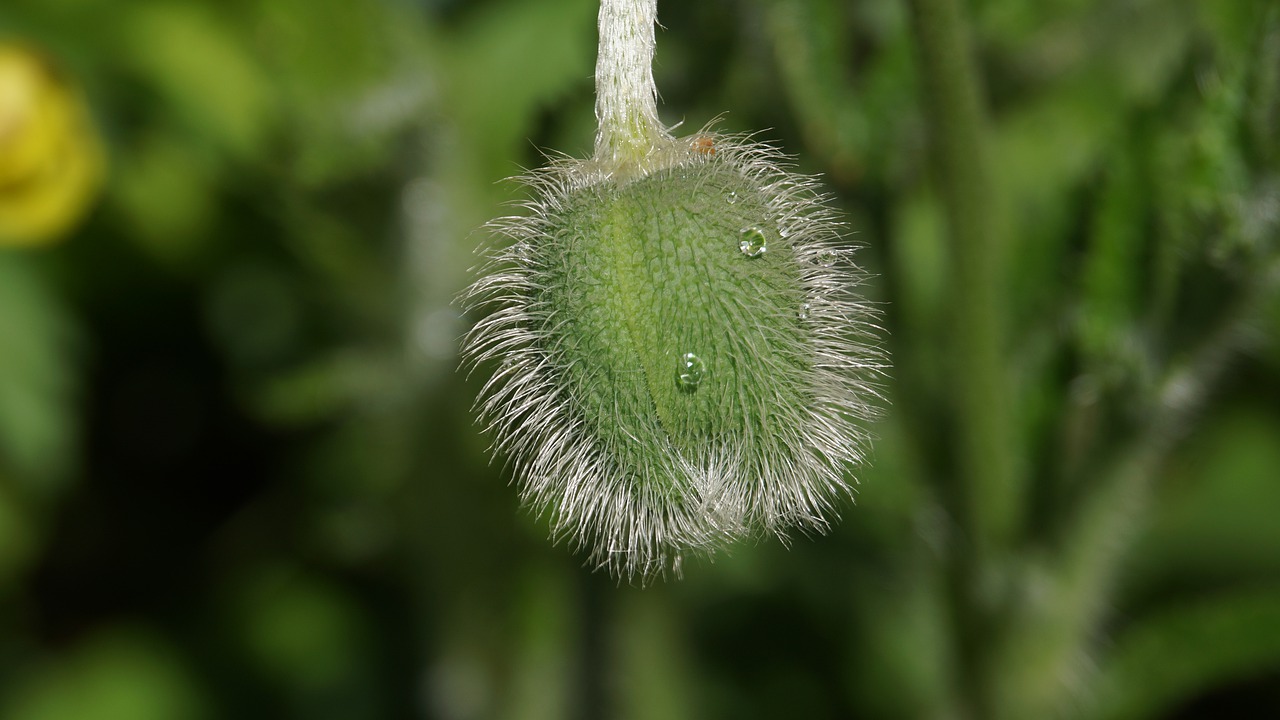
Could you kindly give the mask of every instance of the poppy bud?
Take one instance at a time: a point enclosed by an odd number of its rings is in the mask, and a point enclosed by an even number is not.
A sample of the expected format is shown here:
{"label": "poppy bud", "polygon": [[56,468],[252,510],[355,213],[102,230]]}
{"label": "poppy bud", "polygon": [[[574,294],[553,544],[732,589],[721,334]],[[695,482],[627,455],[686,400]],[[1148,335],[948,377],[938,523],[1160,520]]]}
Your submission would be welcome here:
{"label": "poppy bud", "polygon": [[636,144],[598,142],[596,158],[559,161],[525,178],[534,192],[523,213],[491,224],[505,240],[466,295],[469,306],[487,312],[466,339],[464,351],[471,364],[495,366],[477,405],[496,438],[496,449],[511,459],[524,500],[549,514],[554,532],[587,549],[593,563],[619,575],[647,577],[679,567],[684,553],[709,553],[722,544],[763,531],[781,535],[791,528],[822,531],[835,500],[848,493],[846,471],[862,459],[880,357],[869,345],[873,311],[856,295],[860,277],[839,237],[839,225],[811,179],[790,172],[778,151],[746,138],[704,131],[679,140],[661,129]]}

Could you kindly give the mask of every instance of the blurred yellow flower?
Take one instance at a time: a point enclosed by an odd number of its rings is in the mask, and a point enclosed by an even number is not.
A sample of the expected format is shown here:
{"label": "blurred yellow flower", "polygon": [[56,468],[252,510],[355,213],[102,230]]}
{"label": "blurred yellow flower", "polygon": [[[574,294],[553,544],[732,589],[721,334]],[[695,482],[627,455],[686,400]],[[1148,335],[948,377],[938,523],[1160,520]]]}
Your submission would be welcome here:
{"label": "blurred yellow flower", "polygon": [[102,184],[105,163],[102,146],[79,91],[46,60],[29,48],[14,44],[0,44],[0,245],[31,245],[55,240],[65,235],[86,213]]}

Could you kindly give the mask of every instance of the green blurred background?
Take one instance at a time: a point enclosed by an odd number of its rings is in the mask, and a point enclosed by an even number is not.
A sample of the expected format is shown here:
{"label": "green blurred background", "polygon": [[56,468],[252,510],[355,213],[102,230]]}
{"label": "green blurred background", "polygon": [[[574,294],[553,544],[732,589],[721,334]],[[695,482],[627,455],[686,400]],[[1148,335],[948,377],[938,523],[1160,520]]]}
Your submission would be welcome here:
{"label": "green blurred background", "polygon": [[[966,333],[947,312],[962,297],[931,157],[933,118],[910,6],[901,0],[663,0],[656,72],[665,122],[762,133],[823,179],[847,217],[895,365],[871,466],[829,536],[762,542],[685,564],[685,579],[636,588],[591,572],[522,508],[468,409],[481,378],[456,373],[458,339],[469,323],[454,306],[488,221],[525,192],[504,178],[542,163],[542,149],[584,156],[593,144],[594,0],[206,0],[200,1],[4,0],[0,40],[49,66],[48,84],[92,118],[63,148],[105,148],[105,181],[65,212],[67,229],[0,248],[0,716],[6,720],[163,720],[193,718],[1280,718],[1280,6],[1259,0],[973,0],[964,3],[984,106],[993,218],[1006,262],[996,289],[1007,337],[998,374],[1010,398],[1000,457],[1019,489],[977,501],[1015,509],[1012,533],[992,549],[971,524],[972,476],[958,470],[958,436],[974,421],[950,399],[969,379],[948,361]],[[0,210],[21,216],[33,201],[0,182]]]}

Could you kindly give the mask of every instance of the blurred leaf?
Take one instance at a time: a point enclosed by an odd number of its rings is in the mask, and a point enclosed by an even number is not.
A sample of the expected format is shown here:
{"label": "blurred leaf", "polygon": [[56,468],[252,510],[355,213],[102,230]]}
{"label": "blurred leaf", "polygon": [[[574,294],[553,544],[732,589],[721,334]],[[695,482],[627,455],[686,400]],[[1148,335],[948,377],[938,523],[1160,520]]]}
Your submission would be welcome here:
{"label": "blurred leaf", "polygon": [[[781,90],[785,92],[800,125],[806,145],[814,156],[804,160],[823,163],[838,183],[857,183],[866,175],[879,179],[910,160],[914,148],[903,148],[915,129],[915,91],[905,14],[898,3],[862,4],[801,0],[789,0],[772,4],[768,18],[775,59],[782,77]],[[863,56],[870,47],[878,51]]]}
{"label": "blurred leaf", "polygon": [[[1098,204],[1092,222],[1089,247],[1082,270],[1082,294],[1077,327],[1083,353],[1091,365],[1090,371],[1108,375],[1127,371],[1126,375],[1132,374],[1134,363],[1141,363],[1142,341],[1137,325],[1144,281],[1143,255],[1147,244],[1145,211],[1147,198],[1138,164],[1127,147],[1113,156],[1100,189]],[[1107,381],[1114,382],[1122,378],[1108,376]]]}
{"label": "blurred leaf", "polygon": [[1101,720],[1134,720],[1161,717],[1182,702],[1230,681],[1253,677],[1273,669],[1280,663],[1280,588],[1272,587],[1232,592],[1163,609],[1137,621],[1119,635],[1102,667],[1103,682],[1098,695],[1098,716]]}
{"label": "blurred leaf", "polygon": [[313,576],[285,567],[273,567],[251,574],[239,587],[232,627],[242,634],[241,639],[254,666],[285,687],[304,704],[339,700],[352,701],[353,688],[359,686],[361,664],[367,656],[365,629],[359,610],[341,590],[322,577]]}
{"label": "blurred leaf", "polygon": [[297,352],[303,332],[305,310],[301,290],[290,268],[262,261],[244,261],[227,267],[216,277],[206,296],[205,317],[210,333],[236,365],[252,370],[274,367]]}
{"label": "blurred leaf", "polygon": [[1261,23],[1262,31],[1255,63],[1251,63],[1254,80],[1250,95],[1249,109],[1249,124],[1252,141],[1256,147],[1259,160],[1268,161],[1273,169],[1280,158],[1280,139],[1274,129],[1280,126],[1280,9],[1272,5]]}
{"label": "blurred leaf", "polygon": [[38,485],[58,479],[74,464],[76,408],[73,403],[76,386],[71,324],[35,266],[19,255],[0,250],[0,469],[7,469],[14,479]]}
{"label": "blurred leaf", "polygon": [[[1087,179],[1124,139],[1124,129],[1139,111],[1156,101],[1178,71],[1191,44],[1194,27],[1188,11],[1179,3],[1158,1],[1140,9],[1133,3],[1095,3],[1085,20],[1053,26],[1028,38],[1027,46],[1013,62],[1042,68],[1030,93],[998,117],[995,138],[996,178],[1005,201],[1016,214],[1021,236],[1012,257],[1013,293],[1027,310],[1038,311],[1054,299],[1068,241],[1076,219],[1067,192]],[[1040,314],[1033,312],[1022,321],[1042,322]]]}
{"label": "blurred leaf", "polygon": [[640,592],[627,592],[615,606],[617,613],[613,620],[614,647],[618,655],[614,660],[618,673],[616,687],[620,697],[618,717],[627,720],[677,720],[704,716],[693,702],[695,686],[691,682],[691,660],[687,647],[688,632],[681,627],[681,616],[670,601],[671,595],[656,587]]}
{"label": "blurred leaf", "polygon": [[848,169],[859,161],[870,129],[853,93],[845,59],[851,52],[842,12],[843,4],[832,0],[794,0],[775,4],[770,15],[776,57],[785,79],[783,86],[800,120],[808,146],[833,167]]}
{"label": "blurred leaf", "polygon": [[512,158],[522,156],[521,147],[532,133],[533,114],[575,87],[589,89],[594,53],[594,26],[596,3],[591,0],[569,0],[553,3],[540,0],[516,0],[482,7],[448,42],[449,112],[464,136],[484,183],[513,174]]}
{"label": "blurred leaf", "polygon": [[351,3],[340,0],[278,0],[256,5],[254,21],[260,32],[257,41],[280,75],[273,79],[288,93],[292,112],[337,105],[337,101],[357,96],[379,81],[389,69],[391,52],[386,35],[389,29],[382,23],[389,20],[382,5],[375,3]]}
{"label": "blurred leaf", "polygon": [[[856,694],[857,707],[865,710],[867,718],[920,718],[945,716],[947,680],[956,670],[953,666],[955,653],[943,588],[936,563],[925,543],[911,537],[915,547],[896,556],[905,563],[889,572],[889,577],[865,577],[855,591],[856,644],[861,651],[852,654],[850,686]],[[922,528],[922,534],[935,533],[936,528]]]}
{"label": "blurred leaf", "polygon": [[405,376],[402,367],[391,353],[346,351],[318,358],[306,366],[285,373],[269,382],[255,393],[256,411],[271,423],[284,425],[308,423],[331,418],[356,406],[384,406],[402,394]]}
{"label": "blurred leaf", "polygon": [[1239,410],[1221,419],[1179,455],[1183,460],[1172,465],[1178,472],[1165,480],[1158,506],[1149,526],[1137,541],[1128,576],[1131,592],[1149,592],[1162,583],[1183,583],[1193,579],[1227,581],[1260,573],[1280,574],[1280,533],[1276,533],[1275,508],[1280,507],[1280,487],[1275,470],[1280,467],[1280,421],[1273,414],[1256,408]]}
{"label": "blurred leaf", "polygon": [[184,124],[213,147],[241,160],[254,157],[262,150],[275,109],[265,73],[230,26],[212,10],[193,3],[152,3],[138,6],[119,16],[121,28],[119,39],[121,58],[161,93],[166,103]]}
{"label": "blurred leaf", "polygon": [[0,704],[8,720],[183,720],[209,717],[198,691],[177,657],[162,643],[145,632],[126,629],[116,629],[96,637],[75,649],[69,656],[47,664],[34,664],[26,668],[28,679]]}
{"label": "blurred leaf", "polygon": [[1064,43],[1077,47],[1059,64],[1052,65],[1053,73],[1038,89],[1036,95],[1019,104],[1002,120],[996,136],[1005,192],[1022,202],[1044,202],[1049,195],[1078,181],[1101,158],[1104,151],[1119,139],[1116,133],[1128,119],[1127,113],[1154,100],[1169,82],[1188,49],[1193,29],[1188,13],[1175,2],[1154,3],[1141,14],[1129,3],[1097,3],[1090,21],[1061,27],[1060,31],[1071,35],[1042,47],[1055,47]]}
{"label": "blurred leaf", "polygon": [[[944,220],[941,207],[928,192],[904,196],[896,208],[893,226],[897,232],[890,245],[892,266],[898,278],[902,318],[908,339],[927,341],[935,336],[945,315],[946,301],[945,291],[949,284],[950,253],[945,243]],[[932,346],[920,350],[937,351]]]}
{"label": "blurred leaf", "polygon": [[513,665],[514,677],[506,706],[499,714],[505,720],[555,720],[573,716],[583,694],[575,691],[580,686],[585,669],[577,667],[575,651],[581,642],[579,622],[583,610],[573,593],[579,581],[574,573],[561,566],[548,564],[529,568],[534,571],[525,573],[511,610],[515,613],[516,635],[510,647],[509,660]]}
{"label": "blurred leaf", "polygon": [[435,90],[431,71],[406,49],[421,35],[422,16],[391,3],[354,3],[343,0],[278,0],[259,4],[251,20],[256,30],[254,40],[270,71],[270,81],[290,132],[282,141],[294,157],[297,180],[310,186],[334,181],[358,172],[386,167],[395,131],[420,120],[430,109],[423,106]]}
{"label": "blurred leaf", "polygon": [[8,594],[14,581],[19,578],[38,549],[38,539],[32,526],[32,513],[12,490],[12,482],[0,470],[0,599]]}
{"label": "blurred leaf", "polygon": [[151,132],[138,140],[122,159],[111,188],[117,207],[130,230],[129,237],[151,256],[171,262],[190,262],[196,258],[214,223],[217,207],[214,195],[216,171],[210,164],[208,157],[197,152],[188,141],[171,132]]}

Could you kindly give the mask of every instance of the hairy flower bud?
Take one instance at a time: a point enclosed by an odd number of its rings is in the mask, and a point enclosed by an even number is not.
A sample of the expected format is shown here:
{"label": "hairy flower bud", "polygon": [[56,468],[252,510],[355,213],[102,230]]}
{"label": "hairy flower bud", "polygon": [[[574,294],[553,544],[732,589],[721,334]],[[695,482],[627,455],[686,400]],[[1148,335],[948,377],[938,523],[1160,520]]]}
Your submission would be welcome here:
{"label": "hairy flower bud", "polygon": [[789,172],[779,152],[746,138],[703,132],[677,140],[658,122],[651,69],[656,0],[601,0],[596,114],[600,124],[594,157],[584,160],[562,159],[524,179],[534,191],[524,214],[490,224],[505,240],[464,298],[473,309],[490,311],[470,332],[463,349],[471,364],[496,366],[477,403],[502,452],[512,460],[524,500],[550,515],[555,536],[566,536],[614,574],[645,577],[679,567],[685,552],[704,552],[761,530],[781,535],[791,528],[821,531],[835,498],[848,492],[847,467],[861,460],[865,437],[859,423],[872,415],[870,382],[880,369],[879,356],[867,346],[873,313],[856,295],[859,276],[838,236],[838,224],[811,179]]}
{"label": "hairy flower bud", "polygon": [[497,365],[478,403],[500,450],[512,459],[523,495],[533,506],[549,511],[555,532],[589,549],[592,560],[618,574],[647,576],[679,565],[683,553],[705,551],[760,529],[780,534],[793,527],[821,531],[833,500],[847,491],[845,472],[862,457],[865,436],[858,422],[872,415],[870,382],[881,364],[867,344],[872,312],[855,294],[859,277],[838,237],[838,225],[809,179],[786,172],[776,151],[748,140],[702,132],[687,140],[665,140],[649,158],[649,170],[622,177],[597,160],[563,160],[527,178],[536,193],[525,214],[493,223],[508,239],[467,295],[472,305],[490,310],[469,335],[465,349],[471,363]]}

